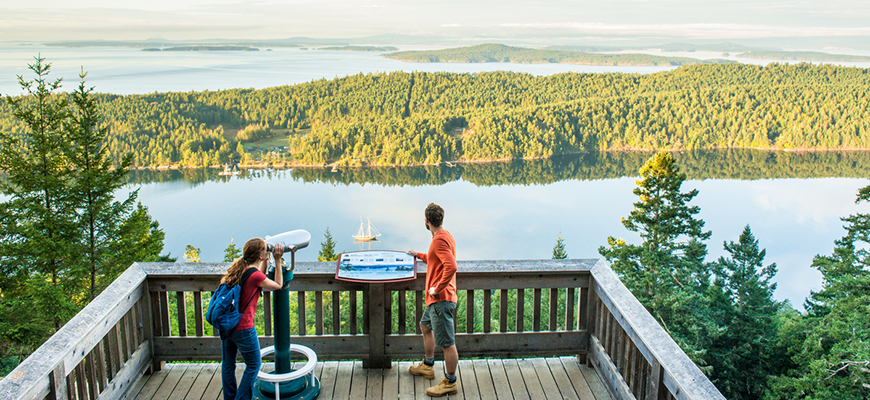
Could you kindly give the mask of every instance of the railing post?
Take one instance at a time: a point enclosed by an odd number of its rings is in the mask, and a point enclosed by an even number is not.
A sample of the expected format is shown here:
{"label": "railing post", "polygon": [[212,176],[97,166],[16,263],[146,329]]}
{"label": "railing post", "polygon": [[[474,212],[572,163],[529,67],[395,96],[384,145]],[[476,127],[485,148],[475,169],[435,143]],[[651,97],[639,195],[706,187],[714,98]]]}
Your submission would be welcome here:
{"label": "railing post", "polygon": [[[586,354],[588,354],[591,348],[592,338],[595,333],[597,328],[595,322],[597,318],[597,305],[595,296],[595,292],[593,289],[594,279],[590,274],[586,304],[585,303],[586,313],[586,323],[587,339],[585,344]],[[578,356],[578,362],[585,363],[588,367],[592,367],[591,362],[591,357],[584,356],[582,362]]]}
{"label": "railing post", "polygon": [[662,367],[657,359],[654,359],[651,366],[651,372],[649,377],[645,400],[657,400],[665,398],[663,388],[664,387],[663,380],[664,372]]}
{"label": "railing post", "polygon": [[61,361],[51,372],[49,376],[50,384],[50,397],[54,400],[66,400],[69,398],[67,390],[66,375],[63,361]]}
{"label": "railing post", "polygon": [[363,361],[363,368],[390,368],[391,364],[389,359],[385,355],[385,303],[385,296],[389,294],[385,292],[385,287],[383,283],[371,283],[368,287],[368,300],[366,310],[368,316],[369,358]]}
{"label": "railing post", "polygon": [[151,374],[161,370],[164,363],[161,361],[155,361],[154,352],[154,344],[153,340],[154,334],[154,318],[153,314],[155,310],[152,306],[153,303],[149,280],[146,278],[143,284],[143,294],[142,305],[144,309],[143,315],[142,317],[144,326],[143,328],[144,338],[149,344],[150,353],[149,355],[152,361],[148,373]]}

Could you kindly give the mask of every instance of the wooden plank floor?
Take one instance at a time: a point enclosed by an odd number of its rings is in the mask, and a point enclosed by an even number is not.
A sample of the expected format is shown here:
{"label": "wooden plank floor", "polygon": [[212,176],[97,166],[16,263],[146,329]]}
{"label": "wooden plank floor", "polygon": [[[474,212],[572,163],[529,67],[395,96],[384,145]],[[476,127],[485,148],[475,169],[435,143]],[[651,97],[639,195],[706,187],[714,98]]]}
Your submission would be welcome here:
{"label": "wooden plank floor", "polygon": [[[568,399],[601,400],[610,398],[602,382],[594,370],[578,363],[574,357],[556,358],[461,360],[458,367],[459,393],[445,398],[471,400],[502,399]],[[444,377],[443,361],[436,362],[436,378],[432,381],[411,375],[407,369],[416,362],[409,361],[393,362],[390,369],[364,369],[360,361],[332,361],[319,363],[315,370],[322,387],[319,399],[428,399],[425,389],[437,383]],[[125,398],[131,400],[222,400],[220,372],[220,364],[177,364],[166,364],[164,369],[152,375],[146,375],[140,378]],[[240,379],[244,364],[237,364],[236,375]],[[271,363],[264,363],[263,370],[272,371],[275,365]]]}

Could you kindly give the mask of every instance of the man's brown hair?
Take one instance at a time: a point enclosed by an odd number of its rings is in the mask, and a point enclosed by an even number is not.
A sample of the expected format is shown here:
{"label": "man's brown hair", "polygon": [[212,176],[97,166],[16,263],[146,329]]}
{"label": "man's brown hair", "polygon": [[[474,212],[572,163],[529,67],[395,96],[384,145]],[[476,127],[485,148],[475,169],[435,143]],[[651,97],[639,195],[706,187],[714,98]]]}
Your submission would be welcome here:
{"label": "man's brown hair", "polygon": [[443,208],[438,205],[434,203],[430,203],[427,207],[425,211],[425,217],[428,222],[434,227],[440,227],[443,222],[444,212]]}

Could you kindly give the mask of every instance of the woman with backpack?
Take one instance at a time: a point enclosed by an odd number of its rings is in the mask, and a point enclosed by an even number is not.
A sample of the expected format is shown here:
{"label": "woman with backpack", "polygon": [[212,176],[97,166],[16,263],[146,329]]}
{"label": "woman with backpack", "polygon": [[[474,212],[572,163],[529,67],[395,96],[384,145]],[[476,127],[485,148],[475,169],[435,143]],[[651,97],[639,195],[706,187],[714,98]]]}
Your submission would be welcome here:
{"label": "woman with backpack", "polygon": [[[226,335],[222,335],[222,383],[224,400],[248,400],[252,398],[252,389],[261,365],[260,347],[256,330],[254,326],[254,316],[258,300],[262,290],[271,291],[280,290],[283,286],[283,246],[274,246],[272,252],[276,264],[274,280],[270,279],[265,275],[269,259],[269,253],[264,239],[254,238],[245,243],[242,257],[235,260],[231,265],[221,281],[229,286],[242,285],[239,303],[241,316],[238,325]],[[237,352],[242,354],[246,367],[242,378],[237,387],[235,373],[235,368]]]}

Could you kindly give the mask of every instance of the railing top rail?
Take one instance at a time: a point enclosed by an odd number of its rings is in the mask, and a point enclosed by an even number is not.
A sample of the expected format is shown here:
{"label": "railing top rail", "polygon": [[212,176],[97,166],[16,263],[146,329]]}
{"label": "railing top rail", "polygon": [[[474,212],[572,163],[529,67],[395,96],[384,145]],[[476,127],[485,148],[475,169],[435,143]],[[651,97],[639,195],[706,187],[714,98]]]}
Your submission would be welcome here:
{"label": "railing top rail", "polygon": [[68,374],[123,316],[142,295],[142,284],[147,276],[143,270],[135,263],[91,302],[0,382],[0,399],[27,399],[42,398],[49,393],[49,374],[60,366],[64,366],[61,373]]}
{"label": "railing top rail", "polygon": [[625,286],[606,262],[601,259],[592,270],[595,288],[606,295],[605,301],[614,314],[619,314],[620,323],[627,324],[626,331],[632,331],[631,335],[642,353],[650,354],[660,363],[666,374],[665,383],[677,399],[724,399],[724,397],[712,383],[659,324],[646,309]]}
{"label": "railing top rail", "polygon": [[[496,273],[509,272],[514,274],[521,273],[560,273],[589,273],[600,259],[567,259],[565,260],[489,260],[457,261],[458,267],[458,274],[489,273]],[[137,263],[149,277],[165,277],[183,275],[215,275],[225,273],[229,263]],[[297,261],[294,275],[310,275],[323,274],[334,275],[336,271],[336,262]],[[426,273],[426,264],[418,261],[417,266],[418,273]]]}

